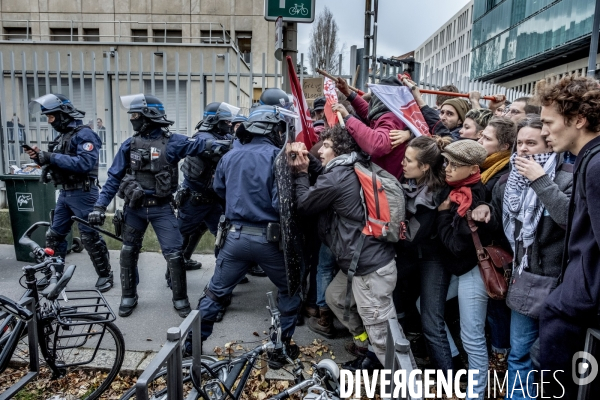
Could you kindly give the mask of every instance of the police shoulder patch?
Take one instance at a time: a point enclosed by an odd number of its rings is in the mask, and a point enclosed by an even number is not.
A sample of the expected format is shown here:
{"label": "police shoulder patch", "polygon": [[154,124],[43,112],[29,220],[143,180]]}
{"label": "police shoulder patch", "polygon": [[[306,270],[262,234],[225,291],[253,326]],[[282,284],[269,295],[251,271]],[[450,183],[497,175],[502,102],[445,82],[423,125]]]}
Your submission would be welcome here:
{"label": "police shoulder patch", "polygon": [[92,151],[94,149],[94,145],[90,142],[87,142],[82,145],[83,150],[88,151]]}

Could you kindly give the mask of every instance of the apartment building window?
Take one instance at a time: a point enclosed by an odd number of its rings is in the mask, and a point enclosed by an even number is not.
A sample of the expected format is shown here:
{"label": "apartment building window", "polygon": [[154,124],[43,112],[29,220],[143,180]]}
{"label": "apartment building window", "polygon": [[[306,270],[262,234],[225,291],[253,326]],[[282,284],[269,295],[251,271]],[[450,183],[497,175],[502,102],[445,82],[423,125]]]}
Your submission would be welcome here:
{"label": "apartment building window", "polygon": [[51,41],[78,41],[78,28],[50,28],[50,37]]}
{"label": "apartment building window", "polygon": [[87,41],[96,42],[100,41],[100,33],[98,28],[92,28],[88,29],[84,28],[83,31],[83,37],[84,41]]}
{"label": "apartment building window", "polygon": [[201,30],[201,42],[206,43],[216,44],[221,43],[225,43],[225,41],[223,35],[224,34],[223,30]]}
{"label": "apartment building window", "polygon": [[244,61],[249,62],[250,60],[251,47],[252,37],[252,31],[236,31],[236,43],[239,50],[243,57]]}
{"label": "apartment building window", "polygon": [[146,29],[133,29],[132,28],[131,33],[132,42],[148,42],[148,30]]}
{"label": "apartment building window", "polygon": [[158,29],[153,31],[153,41],[159,43],[182,43],[182,30],[170,30]]}
{"label": "apartment building window", "polygon": [[5,40],[14,41],[32,40],[31,33],[31,27],[28,28],[24,27],[14,27],[12,28],[4,28]]}

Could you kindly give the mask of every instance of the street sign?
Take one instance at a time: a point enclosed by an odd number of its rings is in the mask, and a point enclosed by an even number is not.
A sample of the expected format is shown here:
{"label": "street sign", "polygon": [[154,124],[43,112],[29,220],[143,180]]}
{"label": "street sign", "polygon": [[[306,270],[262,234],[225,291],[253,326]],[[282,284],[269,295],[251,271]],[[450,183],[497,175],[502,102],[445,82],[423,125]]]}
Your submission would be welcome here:
{"label": "street sign", "polygon": [[265,9],[264,16],[267,21],[276,21],[279,16],[283,17],[283,21],[286,22],[313,23],[315,16],[315,0],[265,0]]}
{"label": "street sign", "polygon": [[282,61],[283,59],[283,21],[281,16],[277,18],[276,22],[275,45],[275,57],[278,61]]}

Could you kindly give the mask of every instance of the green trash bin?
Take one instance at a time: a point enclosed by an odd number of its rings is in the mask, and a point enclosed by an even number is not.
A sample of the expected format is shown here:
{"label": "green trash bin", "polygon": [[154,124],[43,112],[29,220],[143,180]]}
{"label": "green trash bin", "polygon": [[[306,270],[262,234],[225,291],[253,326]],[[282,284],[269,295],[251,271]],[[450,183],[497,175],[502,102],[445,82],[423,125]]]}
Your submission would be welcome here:
{"label": "green trash bin", "polygon": [[[43,221],[50,221],[50,215],[56,204],[56,190],[54,184],[44,184],[39,181],[39,176],[33,175],[26,175],[13,174],[9,175],[1,175],[0,180],[5,181],[8,206],[16,256],[17,261],[32,262],[36,261],[29,254],[31,249],[18,243],[20,238],[27,229],[36,222]],[[43,247],[45,243],[45,236],[46,230],[39,229],[34,233],[32,239]],[[72,244],[72,235],[70,232],[67,238],[68,242],[68,249],[70,249]]]}

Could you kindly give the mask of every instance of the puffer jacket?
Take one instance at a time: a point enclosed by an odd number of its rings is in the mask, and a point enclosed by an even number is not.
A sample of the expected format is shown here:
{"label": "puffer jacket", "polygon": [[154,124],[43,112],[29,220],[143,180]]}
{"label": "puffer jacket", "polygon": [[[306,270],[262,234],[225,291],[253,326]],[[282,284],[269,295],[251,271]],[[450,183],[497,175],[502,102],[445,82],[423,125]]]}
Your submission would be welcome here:
{"label": "puffer jacket", "polygon": [[305,173],[296,174],[295,183],[295,199],[297,203],[297,207],[299,215],[310,215],[319,214],[318,230],[320,238],[331,250],[335,256],[337,264],[343,272],[347,274],[353,256],[356,252],[360,251],[356,274],[358,276],[369,274],[388,264],[394,259],[395,253],[392,243],[382,242],[370,236],[366,236],[362,249],[358,249],[357,245],[364,223],[365,214],[360,193],[361,187],[349,155],[343,155],[331,161],[328,167],[336,161],[340,164],[330,168],[326,171],[312,155],[309,170],[311,175],[318,175],[314,185],[310,184],[309,174]]}

